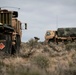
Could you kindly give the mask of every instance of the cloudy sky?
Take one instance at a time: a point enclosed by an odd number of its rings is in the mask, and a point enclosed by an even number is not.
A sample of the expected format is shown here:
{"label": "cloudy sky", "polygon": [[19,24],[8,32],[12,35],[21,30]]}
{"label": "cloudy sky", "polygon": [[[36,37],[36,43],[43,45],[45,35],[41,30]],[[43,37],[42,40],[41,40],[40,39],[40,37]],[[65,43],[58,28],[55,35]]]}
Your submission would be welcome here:
{"label": "cloudy sky", "polygon": [[8,6],[10,7],[14,7],[13,9],[14,11],[14,9],[17,10],[15,7],[19,8],[21,9],[17,11],[19,11],[19,21],[20,19],[22,23],[27,23],[28,25],[28,29],[26,30],[21,30],[23,31],[22,40],[23,41],[25,42],[29,40],[29,39],[34,37],[35,36],[39,37],[40,39],[40,41],[44,41],[44,36],[46,31],[49,30],[55,30],[59,27],[76,27],[76,0],[0,0],[0,7],[8,7]]}

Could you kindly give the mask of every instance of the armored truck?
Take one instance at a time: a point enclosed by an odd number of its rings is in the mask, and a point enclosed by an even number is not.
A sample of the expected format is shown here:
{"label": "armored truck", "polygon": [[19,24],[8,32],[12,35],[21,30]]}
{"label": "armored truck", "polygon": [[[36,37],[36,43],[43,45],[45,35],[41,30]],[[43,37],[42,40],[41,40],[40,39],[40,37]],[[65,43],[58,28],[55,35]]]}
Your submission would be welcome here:
{"label": "armored truck", "polygon": [[49,42],[47,43],[52,42],[56,42],[56,43],[60,42],[64,42],[67,41],[65,42],[70,41],[75,41],[76,39],[76,28],[58,28],[56,31],[48,30],[45,35],[45,42]]}
{"label": "armored truck", "polygon": [[[0,50],[5,52],[6,53],[11,54],[18,53],[20,48],[22,33],[22,27],[21,26],[22,24],[20,20],[18,20],[18,12],[16,11],[10,11],[6,9],[3,9],[3,11],[0,7]],[[27,23],[25,23],[25,26],[27,26]]]}

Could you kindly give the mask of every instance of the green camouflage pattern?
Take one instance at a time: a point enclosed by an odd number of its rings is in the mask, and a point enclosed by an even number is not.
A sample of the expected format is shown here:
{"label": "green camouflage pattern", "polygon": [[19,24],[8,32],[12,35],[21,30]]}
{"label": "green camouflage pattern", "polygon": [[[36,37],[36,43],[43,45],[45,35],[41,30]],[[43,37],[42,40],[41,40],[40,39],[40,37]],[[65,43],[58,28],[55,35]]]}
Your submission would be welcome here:
{"label": "green camouflage pattern", "polygon": [[72,37],[76,37],[76,28],[58,28],[57,32],[59,37],[68,37],[68,36]]}

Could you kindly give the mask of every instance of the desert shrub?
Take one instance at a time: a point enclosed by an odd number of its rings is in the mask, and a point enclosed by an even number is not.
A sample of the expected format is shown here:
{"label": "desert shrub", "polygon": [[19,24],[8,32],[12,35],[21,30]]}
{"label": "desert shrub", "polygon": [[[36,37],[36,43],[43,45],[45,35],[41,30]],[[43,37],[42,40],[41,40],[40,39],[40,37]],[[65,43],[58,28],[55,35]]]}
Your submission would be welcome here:
{"label": "desert shrub", "polygon": [[[42,71],[40,69],[36,69],[35,66],[34,67],[28,66],[27,67],[26,66],[19,65],[19,66],[9,66],[7,71],[7,69],[5,75],[45,75],[44,73],[42,73]],[[47,74],[46,75],[47,75]]]}
{"label": "desert shrub", "polygon": [[[0,60],[0,75],[48,75],[44,72],[46,71],[43,71],[36,66],[30,65],[27,63],[27,64],[24,62],[20,62],[21,60],[20,59],[14,60],[8,58],[7,60],[3,59]],[[5,60],[5,61],[4,62],[4,60]],[[19,60],[20,60],[20,61],[19,62]],[[14,61],[14,62],[13,63],[13,61]],[[6,62],[7,62],[7,63],[6,64]]]}
{"label": "desert shrub", "polygon": [[4,72],[4,75],[36,75],[42,75],[40,74],[36,71],[34,69],[32,72],[30,68],[28,71],[28,67],[26,67],[19,65],[18,66],[14,65],[16,66],[10,65],[7,67],[6,66],[2,69],[6,70],[4,71],[1,73],[1,71],[0,74],[1,74],[3,75],[2,73],[3,73]]}
{"label": "desert shrub", "polygon": [[49,51],[48,47],[44,47],[44,52],[49,52]]}
{"label": "desert shrub", "polygon": [[66,45],[66,50],[76,49],[76,44],[72,43],[70,43]]}
{"label": "desert shrub", "polygon": [[[76,53],[72,56],[73,61],[73,65],[74,64],[76,64]],[[76,65],[75,65],[75,66],[76,66]]]}
{"label": "desert shrub", "polygon": [[62,75],[76,75],[76,68],[70,68],[66,70],[64,70]]}
{"label": "desert shrub", "polygon": [[36,43],[34,40],[35,39],[31,39],[28,41],[28,45],[31,47],[34,47]]}
{"label": "desert shrub", "polygon": [[42,68],[46,68],[45,69],[49,66],[49,61],[47,57],[42,55],[37,55],[39,56],[35,56],[33,59],[33,61],[38,67]]}
{"label": "desert shrub", "polygon": [[30,39],[27,44],[29,47],[34,48],[40,48],[41,47],[41,43],[40,43],[34,39]]}
{"label": "desert shrub", "polygon": [[0,61],[0,67],[6,65],[2,62],[4,61]]}
{"label": "desert shrub", "polygon": [[3,74],[2,68],[6,65],[3,63],[4,62],[0,60],[0,74],[4,75]]}
{"label": "desert shrub", "polygon": [[69,69],[67,71],[66,69],[64,73],[67,73],[64,75],[76,75],[76,55],[75,53],[72,57],[72,61],[70,62],[69,63]]}

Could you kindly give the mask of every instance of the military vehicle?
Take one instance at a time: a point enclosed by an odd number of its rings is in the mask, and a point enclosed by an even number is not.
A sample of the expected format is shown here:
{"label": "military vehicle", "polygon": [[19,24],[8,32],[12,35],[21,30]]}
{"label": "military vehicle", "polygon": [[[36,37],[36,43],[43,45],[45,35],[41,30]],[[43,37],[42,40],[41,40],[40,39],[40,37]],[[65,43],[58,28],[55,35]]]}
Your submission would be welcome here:
{"label": "military vehicle", "polygon": [[[1,9],[0,7],[0,51],[4,51],[6,53],[11,54],[18,53],[20,48],[22,34],[22,30],[21,25],[22,24],[18,19],[18,12],[16,11],[10,11],[6,9]],[[27,30],[27,23],[25,23],[25,27]]]}
{"label": "military vehicle", "polygon": [[45,42],[49,42],[47,43],[52,42],[57,42],[55,43],[61,42],[74,41],[76,40],[76,28],[59,28],[55,31],[48,30],[45,35]]}

